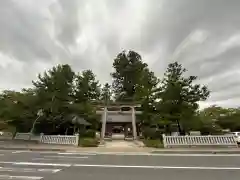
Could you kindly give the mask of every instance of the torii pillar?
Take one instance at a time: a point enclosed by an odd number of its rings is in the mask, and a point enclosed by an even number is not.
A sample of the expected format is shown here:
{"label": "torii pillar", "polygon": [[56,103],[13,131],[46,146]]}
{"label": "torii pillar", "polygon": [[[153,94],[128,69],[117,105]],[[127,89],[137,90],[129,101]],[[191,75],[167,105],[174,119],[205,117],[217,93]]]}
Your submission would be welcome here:
{"label": "torii pillar", "polygon": [[107,110],[108,112],[107,107],[104,107],[104,115],[102,119],[102,124],[101,135],[101,139],[104,140],[106,128],[107,116]]}
{"label": "torii pillar", "polygon": [[136,122],[136,118],[135,107],[133,106],[131,107],[132,111],[132,124],[133,138],[135,141],[137,138],[137,131]]}

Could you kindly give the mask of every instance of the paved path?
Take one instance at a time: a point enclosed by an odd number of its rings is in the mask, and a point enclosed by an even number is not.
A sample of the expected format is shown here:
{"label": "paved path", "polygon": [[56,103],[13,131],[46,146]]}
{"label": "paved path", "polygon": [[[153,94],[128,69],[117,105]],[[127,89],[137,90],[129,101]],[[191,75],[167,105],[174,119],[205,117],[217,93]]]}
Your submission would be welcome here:
{"label": "paved path", "polygon": [[115,148],[122,149],[120,148],[127,149],[125,148],[139,149],[139,147],[143,147],[144,145],[143,143],[139,141],[134,141],[136,142],[132,141],[118,140],[113,140],[115,141],[105,141],[104,146],[107,149]]}
{"label": "paved path", "polygon": [[33,180],[41,179],[48,180],[75,180],[79,179],[90,180],[106,180],[110,179],[119,180],[162,180],[193,180],[201,180],[205,179],[210,180],[239,180],[240,174],[240,154],[234,154],[218,155],[210,154],[148,154],[134,155],[130,153],[122,154],[123,153],[107,154],[86,153],[80,152],[42,152],[20,151],[8,151],[2,150],[0,153],[0,179]]}

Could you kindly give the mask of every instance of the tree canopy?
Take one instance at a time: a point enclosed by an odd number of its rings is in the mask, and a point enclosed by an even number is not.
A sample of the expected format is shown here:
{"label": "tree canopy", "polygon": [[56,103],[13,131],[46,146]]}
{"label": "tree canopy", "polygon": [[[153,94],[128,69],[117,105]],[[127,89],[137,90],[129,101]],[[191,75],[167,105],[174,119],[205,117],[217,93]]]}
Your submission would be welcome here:
{"label": "tree canopy", "polygon": [[147,64],[143,62],[141,56],[137,53],[133,51],[124,51],[120,53],[119,53],[116,58],[115,58],[113,63],[113,67],[115,71],[111,73],[111,75],[113,79],[113,90],[115,94],[116,101],[140,101],[148,97],[151,93],[153,88],[157,85],[158,81],[153,72],[150,71]]}
{"label": "tree canopy", "polygon": [[207,100],[210,95],[210,90],[204,85],[196,84],[197,76],[186,76],[186,70],[179,62],[173,62],[169,64],[162,79],[158,77],[150,69],[148,65],[137,52],[131,51],[122,51],[113,60],[113,72],[110,74],[113,80],[112,84],[109,82],[101,85],[96,76],[92,70],[85,70],[81,72],[74,72],[69,64],[57,65],[44,72],[40,72],[37,80],[33,82],[33,87],[29,89],[24,89],[18,92],[6,90],[0,93],[0,129],[15,129],[15,131],[28,132],[31,130],[33,123],[38,116],[37,111],[42,110],[44,115],[38,119],[34,133],[39,133],[43,131],[48,134],[72,134],[81,129],[81,123],[77,123],[74,119],[78,119],[91,129],[97,130],[100,124],[99,117],[96,113],[96,108],[93,102],[98,102],[106,105],[110,103],[118,102],[133,103],[137,102],[141,104],[142,115],[138,117],[141,121],[142,127],[157,127],[161,129],[166,133],[172,132],[177,130],[183,133],[193,130],[198,130],[207,133],[218,133],[223,129],[229,129],[233,131],[240,130],[240,124],[238,119],[240,112],[240,108],[231,108],[231,109],[215,106],[209,107],[203,110],[199,110],[198,102]]}
{"label": "tree canopy", "polygon": [[186,72],[186,69],[182,67],[182,65],[177,62],[169,64],[167,69],[164,75],[164,77],[157,92],[157,97],[160,101],[157,103],[156,108],[160,115],[161,119],[167,120],[177,124],[179,132],[185,133],[184,131],[189,125],[189,121],[193,118],[196,113],[196,110],[198,110],[198,102],[203,101],[207,99],[210,93],[206,86],[202,86],[199,84],[194,84],[194,81],[198,78],[195,76],[184,77],[184,73]]}

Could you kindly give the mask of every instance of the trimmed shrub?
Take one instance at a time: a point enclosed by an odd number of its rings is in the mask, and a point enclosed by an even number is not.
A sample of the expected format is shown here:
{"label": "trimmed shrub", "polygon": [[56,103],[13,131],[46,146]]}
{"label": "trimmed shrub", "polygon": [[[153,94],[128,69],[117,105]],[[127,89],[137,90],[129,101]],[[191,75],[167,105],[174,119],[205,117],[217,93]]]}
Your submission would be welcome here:
{"label": "trimmed shrub", "polygon": [[153,139],[157,139],[161,141],[162,141],[162,132],[160,130],[156,130],[156,128],[152,128],[146,127],[145,129],[144,127],[143,133],[143,137],[146,139],[151,139],[155,140]]}
{"label": "trimmed shrub", "polygon": [[96,131],[91,129],[87,130],[86,130],[83,135],[83,137],[91,138],[95,138],[96,136]]}
{"label": "trimmed shrub", "polygon": [[164,148],[164,146],[160,140],[146,139],[144,139],[143,142],[144,143],[146,147],[160,148]]}
{"label": "trimmed shrub", "polygon": [[99,143],[98,139],[92,138],[83,138],[81,139],[80,140],[80,146],[83,147],[96,147],[100,144]]}

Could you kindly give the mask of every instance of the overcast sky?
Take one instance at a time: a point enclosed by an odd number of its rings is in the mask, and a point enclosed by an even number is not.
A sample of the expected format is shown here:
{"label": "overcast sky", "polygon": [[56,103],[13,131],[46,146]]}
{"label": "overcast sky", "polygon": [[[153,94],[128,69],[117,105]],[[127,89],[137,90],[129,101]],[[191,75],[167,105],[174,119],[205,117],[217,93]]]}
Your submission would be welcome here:
{"label": "overcast sky", "polygon": [[24,87],[30,87],[32,80],[36,79],[37,74],[59,63],[70,63],[75,71],[80,71],[84,69],[92,69],[102,83],[112,81],[109,75],[114,57],[124,49],[130,49],[138,52],[142,55],[143,59],[157,75],[161,77],[168,63],[175,59],[180,62],[189,70],[188,74],[199,76],[199,82],[208,85],[212,93],[207,103],[201,103],[202,108],[207,105],[216,104],[228,107],[240,106],[240,5],[240,0],[100,0],[0,0],[0,90],[7,89],[13,89],[18,90]]}

